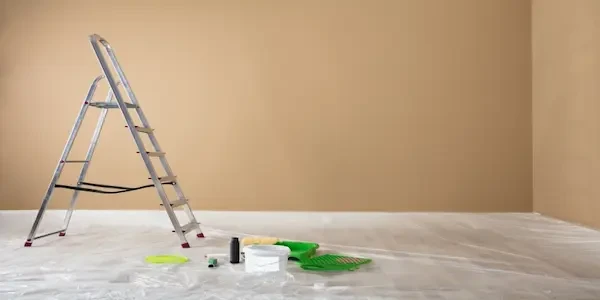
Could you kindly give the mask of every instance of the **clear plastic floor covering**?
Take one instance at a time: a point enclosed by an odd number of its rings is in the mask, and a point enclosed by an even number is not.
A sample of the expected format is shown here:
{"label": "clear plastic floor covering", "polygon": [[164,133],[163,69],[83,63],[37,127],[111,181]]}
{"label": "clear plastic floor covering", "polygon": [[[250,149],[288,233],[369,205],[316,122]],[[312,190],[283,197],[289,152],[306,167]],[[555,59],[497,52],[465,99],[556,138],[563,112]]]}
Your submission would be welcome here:
{"label": "clear plastic floor covering", "polygon": [[[65,237],[54,236],[34,241],[33,247],[24,249],[23,244],[35,216],[35,211],[0,211],[0,299],[280,299],[580,299],[600,300],[600,232],[532,214],[483,214],[401,213],[395,214],[355,213],[242,213],[196,212],[207,238],[198,239],[189,234],[191,249],[182,249],[175,234],[171,232],[166,214],[160,211],[78,211],[74,215],[70,230]],[[283,239],[319,242],[321,253],[332,252],[372,258],[373,262],[353,272],[323,273],[303,271],[291,261],[284,275],[244,273],[243,264],[232,265],[220,258],[218,268],[208,268],[204,255],[210,253],[227,253],[229,239],[233,236],[243,237],[247,235],[274,236]],[[182,265],[151,265],[144,261],[145,256],[158,254],[183,254],[191,260]],[[49,211],[46,215],[40,233],[60,229],[63,211]]]}

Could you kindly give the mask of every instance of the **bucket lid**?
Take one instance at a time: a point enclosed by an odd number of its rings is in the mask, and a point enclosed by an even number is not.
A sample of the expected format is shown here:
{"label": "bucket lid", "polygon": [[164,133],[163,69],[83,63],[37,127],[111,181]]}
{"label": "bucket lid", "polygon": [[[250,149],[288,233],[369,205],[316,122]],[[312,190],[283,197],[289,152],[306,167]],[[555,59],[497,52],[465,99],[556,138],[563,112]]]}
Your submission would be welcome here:
{"label": "bucket lid", "polygon": [[243,248],[245,254],[248,255],[248,254],[258,256],[289,256],[290,252],[289,248],[285,246],[275,245],[248,245]]}

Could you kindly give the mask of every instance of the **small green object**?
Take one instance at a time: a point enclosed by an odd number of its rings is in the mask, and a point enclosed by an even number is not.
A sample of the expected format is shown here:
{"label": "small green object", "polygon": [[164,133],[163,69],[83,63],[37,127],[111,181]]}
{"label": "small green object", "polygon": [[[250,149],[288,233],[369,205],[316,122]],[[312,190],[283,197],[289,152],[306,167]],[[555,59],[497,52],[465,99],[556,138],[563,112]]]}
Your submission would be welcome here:
{"label": "small green object", "polygon": [[209,268],[213,268],[217,266],[217,259],[215,258],[210,257],[209,259],[208,257],[208,266]]}
{"label": "small green object", "polygon": [[152,256],[148,256],[145,258],[146,262],[156,264],[179,264],[187,262],[189,260],[187,257],[176,255],[156,255]]}
{"label": "small green object", "polygon": [[289,258],[294,260],[301,261],[305,260],[309,258],[315,254],[317,249],[319,248],[319,244],[311,242],[293,241],[278,241],[275,245],[285,246],[290,248],[290,253]]}
{"label": "small green object", "polygon": [[299,263],[301,268],[306,270],[323,271],[353,271],[359,268],[361,265],[369,263],[373,260],[366,258],[351,257],[342,255],[330,254],[325,254],[323,255],[317,256],[303,260]]}

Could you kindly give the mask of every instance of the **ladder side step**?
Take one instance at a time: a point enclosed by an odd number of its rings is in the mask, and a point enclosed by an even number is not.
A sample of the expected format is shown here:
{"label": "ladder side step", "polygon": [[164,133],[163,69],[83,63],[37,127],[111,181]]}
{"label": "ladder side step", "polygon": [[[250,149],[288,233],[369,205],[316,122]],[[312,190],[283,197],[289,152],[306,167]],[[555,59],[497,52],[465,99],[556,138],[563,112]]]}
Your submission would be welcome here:
{"label": "ladder side step", "polygon": [[[134,128],[136,131],[149,134],[153,132],[155,130],[152,128],[145,127],[135,126]],[[127,127],[129,126],[124,126]]]}
{"label": "ladder side step", "polygon": [[[178,200],[175,201],[171,202],[170,201],[170,206],[173,208],[179,207],[188,203],[188,200],[186,199],[182,199]],[[159,204],[162,206],[163,206],[163,204]]]}
{"label": "ladder side step", "polygon": [[[151,157],[160,157],[165,156],[166,153],[164,152],[152,152],[146,151],[146,154]],[[140,153],[138,150],[136,153]]]}
{"label": "ladder side step", "polygon": [[65,161],[61,161],[61,163],[86,163],[90,161],[87,160],[63,160]]}
{"label": "ladder side step", "polygon": [[[109,109],[109,108],[113,109],[115,108],[119,108],[119,106],[117,102],[89,102],[88,104],[93,107],[101,108],[105,109]],[[138,108],[139,106],[134,104],[125,102],[126,107],[129,108]]]}

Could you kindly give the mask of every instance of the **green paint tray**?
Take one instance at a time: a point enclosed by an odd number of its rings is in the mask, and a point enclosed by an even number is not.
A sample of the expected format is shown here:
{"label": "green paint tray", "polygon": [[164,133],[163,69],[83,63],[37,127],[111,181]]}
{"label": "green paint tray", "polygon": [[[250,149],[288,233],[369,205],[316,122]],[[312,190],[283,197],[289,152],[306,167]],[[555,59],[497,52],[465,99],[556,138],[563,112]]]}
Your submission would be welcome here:
{"label": "green paint tray", "polygon": [[308,259],[314,255],[315,255],[316,251],[319,247],[319,244],[310,242],[294,241],[280,241],[274,244],[277,245],[289,247],[290,251],[289,259],[291,260],[302,261]]}
{"label": "green paint tray", "polygon": [[369,263],[372,261],[371,259],[354,257],[332,254],[325,254],[323,255],[317,256],[302,260],[299,263],[301,268],[306,270],[321,271],[353,271],[359,268],[361,265]]}

